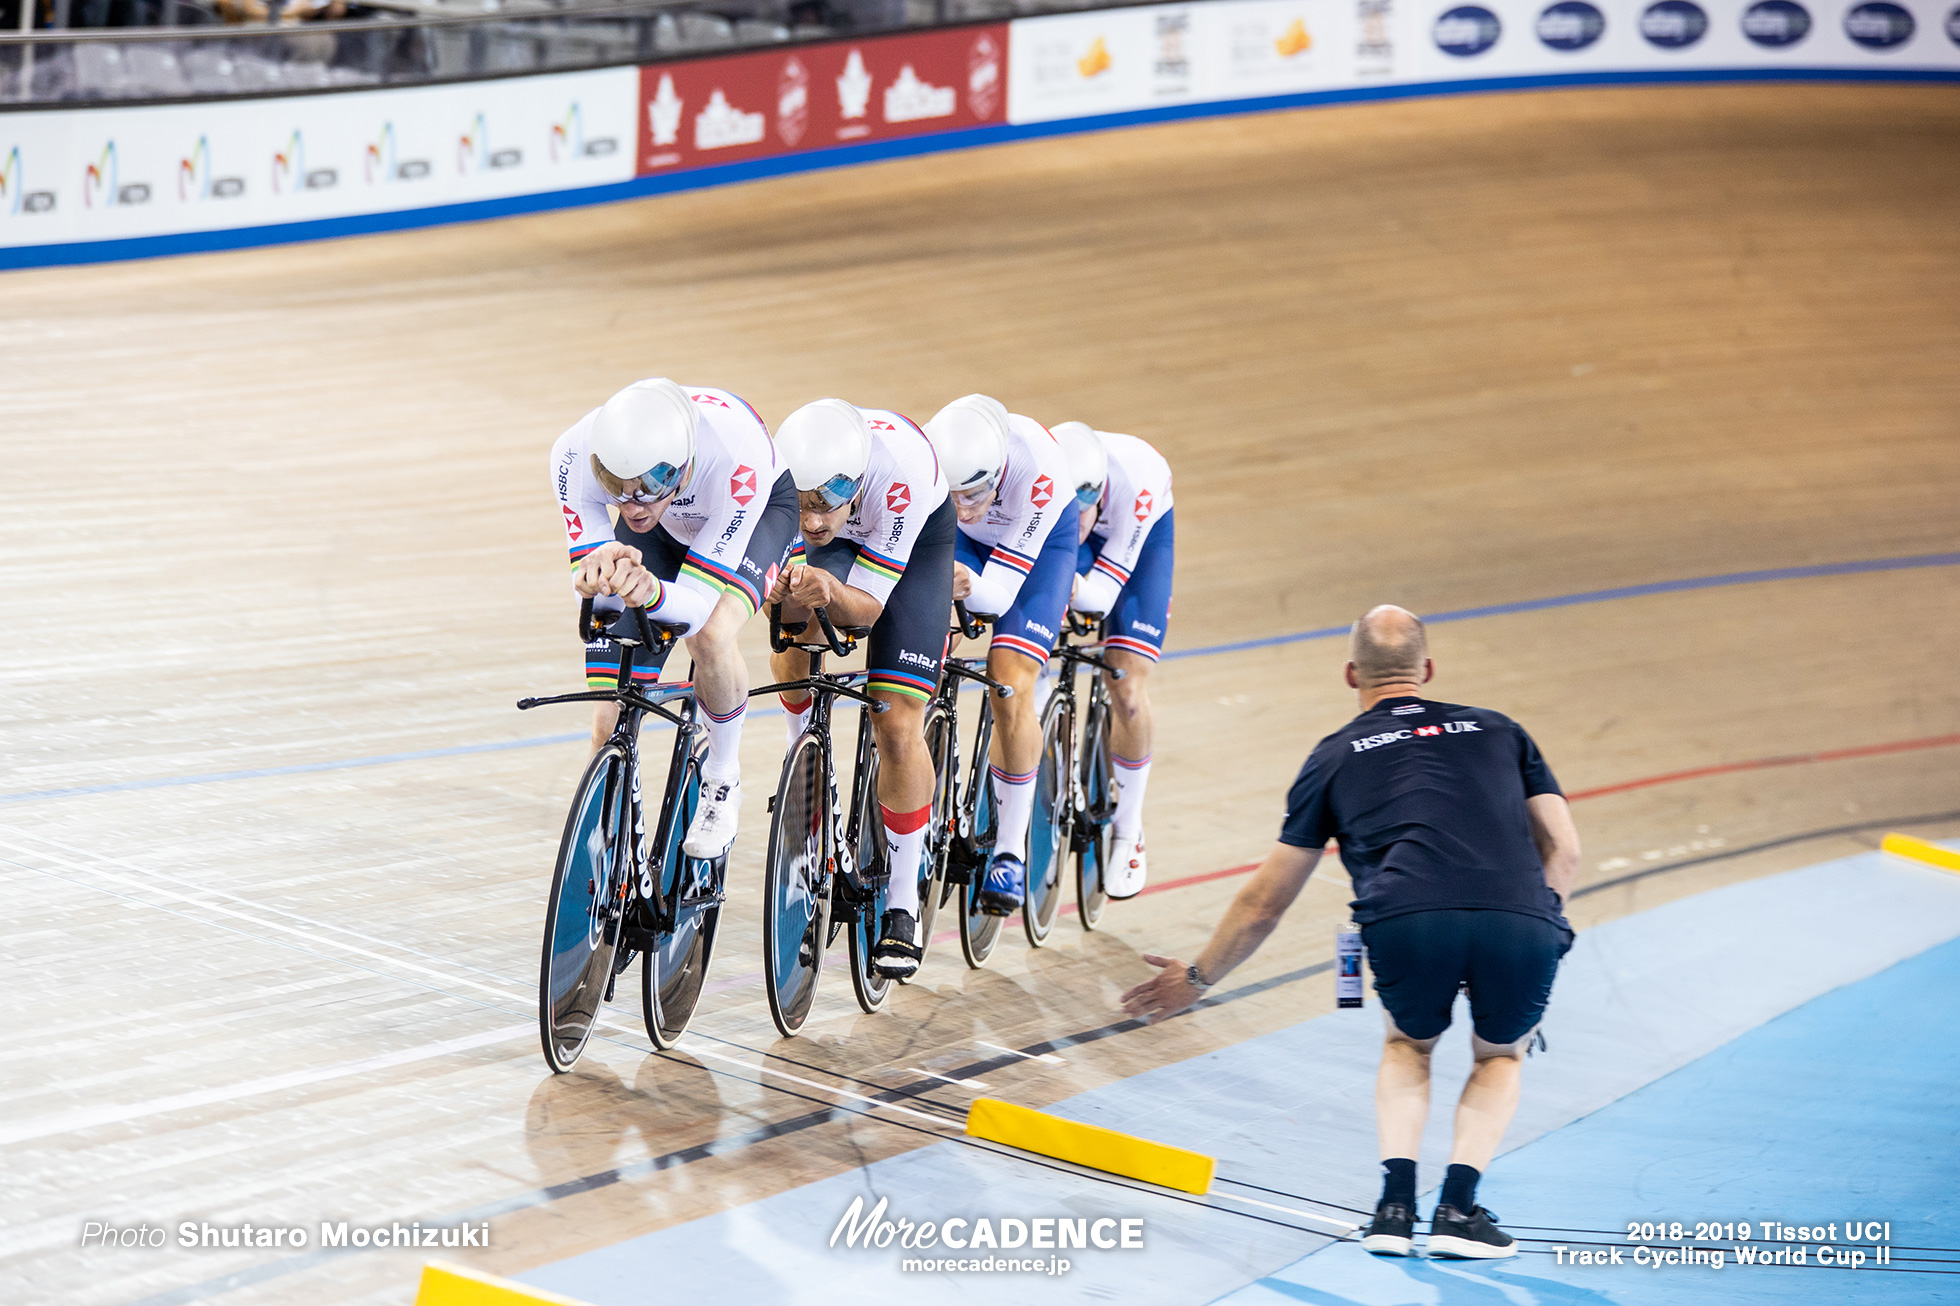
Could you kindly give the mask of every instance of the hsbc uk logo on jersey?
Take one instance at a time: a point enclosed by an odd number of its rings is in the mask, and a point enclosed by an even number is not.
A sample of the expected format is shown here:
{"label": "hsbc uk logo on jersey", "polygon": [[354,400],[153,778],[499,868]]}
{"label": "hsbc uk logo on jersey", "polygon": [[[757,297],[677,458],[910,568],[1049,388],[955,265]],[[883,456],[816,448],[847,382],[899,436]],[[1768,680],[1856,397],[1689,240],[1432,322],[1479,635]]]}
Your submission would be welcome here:
{"label": "hsbc uk logo on jersey", "polygon": [[1449,734],[1481,732],[1481,725],[1471,721],[1449,721],[1438,725],[1424,726],[1385,732],[1350,741],[1353,751],[1360,753],[1384,746],[1418,737],[1431,737]]}
{"label": "hsbc uk logo on jersey", "polygon": [[1031,488],[1031,501],[1036,508],[1046,508],[1053,499],[1053,483],[1050,477],[1043,475],[1036,479]]}
{"label": "hsbc uk logo on jersey", "polygon": [[895,514],[901,514],[909,508],[911,502],[909,488],[906,484],[895,482],[888,487],[885,501],[888,511]]}
{"label": "hsbc uk logo on jersey", "polygon": [[730,478],[730,493],[735,502],[745,507],[757,494],[757,473],[746,465],[739,465]]}
{"label": "hsbc uk logo on jersey", "polygon": [[577,539],[582,536],[583,530],[582,521],[579,514],[569,505],[561,505],[561,510],[566,520],[568,528],[573,539]]}
{"label": "hsbc uk logo on jersey", "polygon": [[1150,514],[1153,504],[1153,498],[1149,491],[1143,490],[1138,493],[1134,508],[1135,519],[1141,522],[1147,520]]}

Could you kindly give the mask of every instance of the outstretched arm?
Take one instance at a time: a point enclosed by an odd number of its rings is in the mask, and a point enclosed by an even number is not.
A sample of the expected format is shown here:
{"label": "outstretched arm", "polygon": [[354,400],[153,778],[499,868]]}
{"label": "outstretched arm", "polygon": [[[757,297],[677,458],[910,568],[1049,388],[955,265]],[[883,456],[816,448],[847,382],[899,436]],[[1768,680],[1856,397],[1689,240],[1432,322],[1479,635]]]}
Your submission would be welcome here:
{"label": "outstretched arm", "polygon": [[1556,793],[1541,793],[1526,799],[1533,837],[1541,858],[1547,883],[1559,897],[1561,905],[1568,901],[1575,883],[1581,854],[1579,839],[1565,797]]}
{"label": "outstretched arm", "polygon": [[[1277,843],[1252,878],[1235,897],[1196,964],[1202,977],[1212,985],[1250,956],[1265,941],[1312,874],[1323,852],[1319,847],[1310,849]],[[1154,1023],[1189,1007],[1200,995],[1187,981],[1184,961],[1144,953],[1143,960],[1160,968],[1159,974],[1122,995],[1124,1011]]]}

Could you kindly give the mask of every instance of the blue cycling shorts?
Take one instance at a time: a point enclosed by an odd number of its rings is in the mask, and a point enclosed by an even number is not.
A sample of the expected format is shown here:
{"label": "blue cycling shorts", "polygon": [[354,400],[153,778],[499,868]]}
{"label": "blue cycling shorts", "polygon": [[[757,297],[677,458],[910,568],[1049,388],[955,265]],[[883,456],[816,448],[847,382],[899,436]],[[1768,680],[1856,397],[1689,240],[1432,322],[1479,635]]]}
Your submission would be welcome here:
{"label": "blue cycling shorts", "polygon": [[[1079,513],[1072,499],[1057,516],[1013,604],[995,623],[990,650],[1006,647],[1044,666],[1060,631],[1074,582]],[[955,558],[977,574],[982,571],[993,549],[977,544],[961,530],[956,539]]]}
{"label": "blue cycling shorts", "polygon": [[[1106,647],[1130,652],[1154,662],[1158,660],[1165,639],[1172,600],[1174,561],[1174,507],[1153,524],[1133,569],[1106,618]],[[1077,549],[1076,573],[1087,574],[1108,541],[1094,534]]]}

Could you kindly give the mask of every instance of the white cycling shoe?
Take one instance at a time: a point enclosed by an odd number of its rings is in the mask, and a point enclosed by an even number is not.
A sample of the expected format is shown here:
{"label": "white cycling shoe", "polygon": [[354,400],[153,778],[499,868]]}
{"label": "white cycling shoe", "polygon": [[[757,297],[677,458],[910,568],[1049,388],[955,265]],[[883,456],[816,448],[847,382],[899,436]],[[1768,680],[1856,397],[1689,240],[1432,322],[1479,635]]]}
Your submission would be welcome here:
{"label": "white cycling shoe", "polygon": [[711,860],[725,856],[731,849],[737,832],[741,802],[740,780],[716,780],[703,777],[699,805],[682,845],[683,854],[691,858]]}
{"label": "white cycling shoe", "polygon": [[1111,900],[1121,900],[1133,897],[1143,889],[1147,876],[1147,864],[1144,835],[1139,829],[1131,839],[1119,833],[1114,837],[1111,858],[1112,863],[1104,873],[1104,890]]}

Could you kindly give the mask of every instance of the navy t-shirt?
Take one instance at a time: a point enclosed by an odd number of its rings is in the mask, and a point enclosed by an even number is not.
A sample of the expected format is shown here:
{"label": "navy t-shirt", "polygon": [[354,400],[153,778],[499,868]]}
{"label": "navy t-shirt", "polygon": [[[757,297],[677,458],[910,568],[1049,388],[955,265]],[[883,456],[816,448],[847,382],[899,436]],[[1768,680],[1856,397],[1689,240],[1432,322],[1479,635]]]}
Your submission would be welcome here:
{"label": "navy t-shirt", "polygon": [[1365,924],[1416,911],[1455,908],[1501,909],[1537,916],[1567,928],[1532,838],[1526,799],[1539,794],[1563,792],[1524,728],[1498,712],[1407,697],[1385,699],[1315,746],[1290,790],[1281,843],[1316,849],[1335,838],[1355,891],[1354,919]]}

